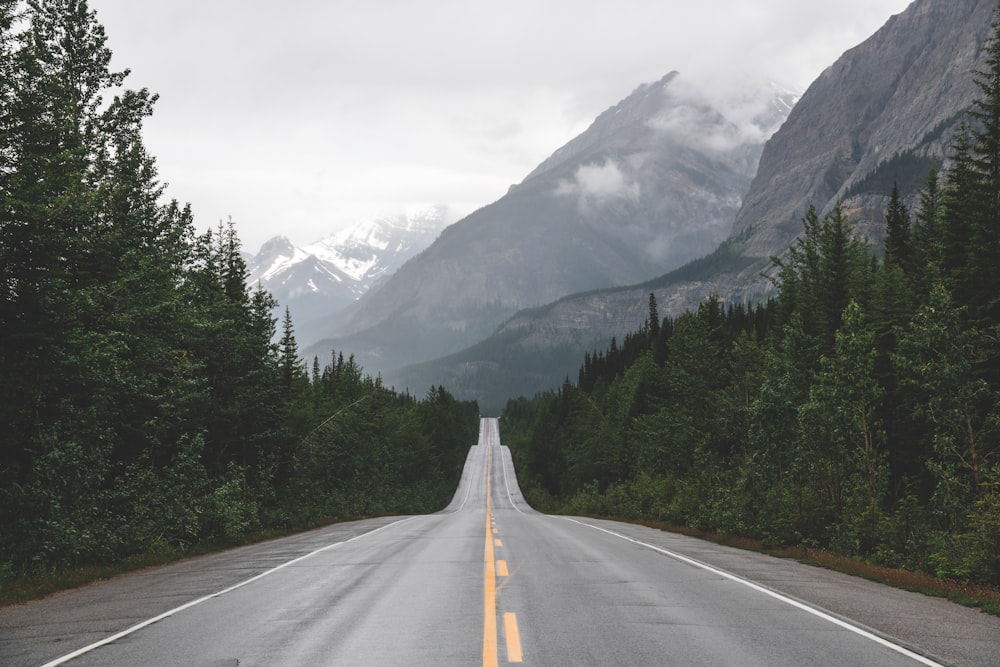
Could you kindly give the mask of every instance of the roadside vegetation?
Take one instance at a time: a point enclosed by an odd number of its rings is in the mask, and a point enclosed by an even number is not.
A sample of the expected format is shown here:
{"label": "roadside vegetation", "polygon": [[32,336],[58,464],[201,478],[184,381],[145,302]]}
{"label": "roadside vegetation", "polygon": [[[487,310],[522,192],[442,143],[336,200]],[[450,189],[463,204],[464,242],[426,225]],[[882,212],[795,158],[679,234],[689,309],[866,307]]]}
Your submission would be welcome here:
{"label": "roadside vegetation", "polygon": [[288,312],[278,331],[275,300],[265,291],[246,289],[247,270],[232,221],[198,234],[190,207],[165,199],[165,188],[142,141],[142,122],[152,114],[156,95],[124,87],[127,72],[112,72],[104,30],[84,0],[0,1],[0,594],[51,585],[242,542],[252,536],[352,517],[433,511],[445,505],[456,487],[466,454],[478,430],[478,407],[434,386],[421,398],[389,389],[341,353],[301,364]]}
{"label": "roadside vegetation", "polygon": [[575,383],[568,378],[557,391],[509,401],[501,419],[504,442],[511,447],[526,494],[536,507],[551,511],[626,518],[753,540],[763,548],[803,550],[812,558],[866,565],[867,570],[897,581],[933,577],[943,589],[987,591],[994,612],[1000,576],[1000,271],[1000,24],[995,24],[986,70],[975,75],[980,92],[953,144],[947,171],[926,174],[918,210],[911,214],[894,187],[887,212],[885,246],[874,249],[855,235],[839,207],[825,214],[809,209],[803,220],[803,232],[786,256],[772,259],[777,296],[766,303],[728,306],[713,298],[677,318],[660,319],[652,294],[646,326],[606,349],[585,356]]}

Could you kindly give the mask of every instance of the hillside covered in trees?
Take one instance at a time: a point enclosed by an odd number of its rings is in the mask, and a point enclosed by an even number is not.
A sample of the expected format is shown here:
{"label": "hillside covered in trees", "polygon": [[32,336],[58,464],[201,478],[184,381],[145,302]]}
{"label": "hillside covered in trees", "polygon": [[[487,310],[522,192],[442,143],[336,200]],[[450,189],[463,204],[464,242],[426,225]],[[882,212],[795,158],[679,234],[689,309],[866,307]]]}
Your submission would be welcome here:
{"label": "hillside covered in trees", "polygon": [[123,87],[127,72],[112,72],[104,30],[84,0],[0,1],[0,581],[49,567],[112,562],[153,550],[181,550],[203,541],[239,541],[252,530],[305,525],[324,519],[392,512],[423,512],[442,508],[455,489],[468,448],[476,439],[479,409],[435,387],[422,399],[388,390],[341,353],[310,370],[301,363],[288,316],[278,343],[271,295],[246,288],[247,271],[233,223],[197,235],[191,209],[165,198],[153,158],[142,144],[142,123],[152,112],[156,95]]}
{"label": "hillside covered in trees", "polygon": [[769,544],[819,547],[892,566],[1000,584],[1000,271],[1000,23],[995,23],[986,68],[975,75],[980,94],[954,144],[947,172],[927,174],[918,211],[908,212],[895,188],[886,215],[886,242],[879,252],[854,235],[841,209],[821,218],[813,208],[804,215],[803,231],[785,258],[774,258],[778,296],[766,304],[726,307],[714,298],[675,319],[660,320],[652,294],[647,326],[606,350],[585,357],[576,384],[567,379],[560,391],[508,402],[501,421],[505,441],[512,449],[522,483],[536,507],[646,519],[759,539]]}

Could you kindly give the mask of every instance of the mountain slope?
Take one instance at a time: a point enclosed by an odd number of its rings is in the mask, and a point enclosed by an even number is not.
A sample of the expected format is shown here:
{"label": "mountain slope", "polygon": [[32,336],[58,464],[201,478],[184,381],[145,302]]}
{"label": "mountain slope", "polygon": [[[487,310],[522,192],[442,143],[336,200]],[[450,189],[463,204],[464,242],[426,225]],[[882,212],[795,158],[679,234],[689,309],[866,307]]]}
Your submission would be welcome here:
{"label": "mountain slope", "polygon": [[[887,194],[896,179],[912,201],[930,166],[943,162],[953,132],[976,93],[971,71],[982,67],[982,46],[989,34],[995,0],[918,0],[862,44],[844,54],[811,85],[779,131],[766,143],[757,174],[736,219],[733,236],[709,256],[659,278],[635,286],[570,296],[540,308],[519,312],[480,345],[446,358],[407,369],[391,380],[407,386],[420,386],[432,378],[493,408],[509,395],[526,394],[557,385],[567,374],[573,379],[582,359],[582,351],[606,346],[610,338],[635,330],[645,321],[649,292],[655,293],[661,314],[675,316],[715,293],[730,302],[743,303],[761,298],[772,286],[764,275],[771,267],[769,256],[783,254],[801,229],[801,219],[810,203],[825,211],[842,201],[858,233],[876,241],[881,238]],[[512,378],[504,369],[522,367],[526,358],[537,371]],[[580,350],[574,361],[570,350]]]}
{"label": "mountain slope", "polygon": [[282,305],[288,305],[296,322],[296,334],[301,345],[317,340],[315,319],[334,316],[398,269],[409,259],[431,244],[444,228],[455,220],[445,206],[416,208],[403,214],[362,221],[312,244],[297,246],[281,235],[266,242],[258,253],[248,260],[249,284],[260,284],[274,295]]}
{"label": "mountain slope", "polygon": [[[568,296],[546,305],[520,311],[508,319],[490,336],[472,346],[441,358],[399,369],[384,378],[389,385],[413,389],[442,383],[457,396],[477,400],[484,414],[499,413],[509,397],[528,396],[557,387],[567,376],[574,381],[586,352],[606,349],[613,337],[623,341],[624,336],[641,328],[648,318],[649,294],[655,294],[660,316],[676,316],[694,306],[708,295],[721,293],[731,275],[759,262],[742,254],[743,247],[737,238],[724,243],[714,252],[662,276],[637,285],[592,291]],[[736,302],[750,302],[755,294],[745,291],[731,299]]]}
{"label": "mountain slope", "polygon": [[763,142],[785,118],[795,96],[768,83],[716,102],[673,72],[654,84],[646,84],[597,118],[587,131],[556,152],[503,197],[448,228],[433,245],[404,266],[383,285],[362,297],[330,338],[306,352],[324,354],[332,347],[353,351],[365,367],[382,372],[453,351],[485,337],[514,312],[584,290],[637,283],[713,250],[729,233],[733,219],[753,175]]}
{"label": "mountain slope", "polygon": [[[995,0],[916,0],[902,13],[889,19],[871,38],[847,52],[809,87],[781,130],[765,146],[758,170],[734,224],[734,234],[750,231],[747,253],[766,257],[783,251],[801,230],[800,220],[811,203],[823,212],[852,194],[852,189],[882,167],[889,165],[906,189],[921,186],[930,162],[944,159],[953,132],[976,91],[971,71],[981,65],[982,47],[989,33]],[[916,180],[908,172],[907,165],[915,163]],[[855,208],[864,208],[862,201],[854,201]]]}

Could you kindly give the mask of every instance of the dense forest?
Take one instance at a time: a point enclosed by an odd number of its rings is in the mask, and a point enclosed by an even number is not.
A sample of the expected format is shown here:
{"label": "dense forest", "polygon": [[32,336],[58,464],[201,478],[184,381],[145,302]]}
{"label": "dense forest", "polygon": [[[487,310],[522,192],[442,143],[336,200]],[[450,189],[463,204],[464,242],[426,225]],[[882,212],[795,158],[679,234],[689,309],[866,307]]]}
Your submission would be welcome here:
{"label": "dense forest", "polygon": [[772,260],[777,295],[766,303],[726,306],[715,298],[676,318],[661,320],[651,294],[647,324],[609,349],[586,355],[575,384],[568,377],[559,391],[508,402],[500,423],[530,501],[545,509],[653,520],[761,540],[766,544],[814,546],[892,566],[1000,585],[1000,22],[987,48],[987,66],[975,75],[980,94],[953,143],[946,171],[926,174],[915,213],[908,210],[894,187],[886,213],[886,241],[878,250],[855,236],[843,210],[805,212],[803,231],[786,256]]}
{"label": "dense forest", "polygon": [[166,199],[154,161],[142,142],[142,123],[152,113],[156,95],[123,87],[128,72],[112,72],[105,32],[84,0],[0,1],[0,581],[49,568],[118,561],[140,553],[184,550],[198,542],[236,542],[256,530],[300,526],[331,518],[440,509],[455,490],[468,447],[476,442],[479,409],[436,386],[420,399],[388,389],[342,353],[301,364],[289,315],[277,330],[276,303],[267,292],[246,288],[247,271],[233,222],[196,234],[191,208]]}

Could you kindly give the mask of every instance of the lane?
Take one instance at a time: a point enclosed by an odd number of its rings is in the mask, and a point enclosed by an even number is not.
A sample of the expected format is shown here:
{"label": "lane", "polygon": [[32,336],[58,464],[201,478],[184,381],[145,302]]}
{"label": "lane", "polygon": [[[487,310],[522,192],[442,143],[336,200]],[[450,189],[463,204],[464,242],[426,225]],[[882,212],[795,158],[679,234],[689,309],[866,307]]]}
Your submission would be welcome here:
{"label": "lane", "polygon": [[939,664],[1000,665],[1000,620],[964,608],[809,567],[636,526],[579,518],[545,516],[530,509],[519,489],[509,450],[501,444],[497,420],[482,420],[478,444],[470,449],[461,483],[447,509],[431,516],[387,518],[338,526],[125,577],[27,605],[0,610],[0,665],[40,665],[72,656],[64,665],[506,665],[622,664],[637,665],[902,665]]}
{"label": "lane", "polygon": [[[517,610],[525,655],[533,655],[534,664],[553,664],[568,660],[571,664],[748,665],[912,665],[920,662],[835,624],[714,573],[664,556],[651,550],[577,524],[538,517],[536,521],[527,517],[502,531],[509,565],[517,572],[502,589],[503,608]],[[530,540],[529,549],[519,547]]]}
{"label": "lane", "polygon": [[503,544],[502,555],[512,575],[501,585],[497,606],[516,612],[525,662],[533,664],[766,665],[892,665],[939,664],[1000,665],[1000,619],[941,600],[894,589],[844,575],[637,526],[607,521],[541,515],[532,511],[521,496],[506,448],[501,448],[503,480],[494,479],[494,488],[504,487],[506,497],[494,498],[494,514]]}
{"label": "lane", "polygon": [[[336,525],[289,538],[238,549],[119,578],[29,604],[0,609],[0,665],[58,664],[83,647],[92,649],[66,662],[74,665],[161,664],[196,665],[267,664],[441,664],[442,660],[462,665],[480,658],[481,610],[482,544],[480,526],[485,500],[484,447],[471,447],[460,485],[447,509],[427,517],[394,517]],[[138,627],[135,631],[103,646],[95,644]],[[455,609],[466,610],[453,620]]]}
{"label": "lane", "polygon": [[479,526],[485,514],[485,447],[471,448],[460,486],[448,507],[441,513],[394,522],[309,554],[261,578],[200,603],[71,660],[71,665],[124,666],[141,664],[208,665],[414,665],[469,664],[480,657],[480,626],[476,613],[455,614],[455,610],[475,610],[480,598],[476,583],[481,578],[482,548]]}
{"label": "lane", "polygon": [[74,665],[200,664],[323,665],[401,665],[468,664],[478,657],[479,622],[475,615],[453,616],[454,608],[474,609],[479,600],[476,584],[481,553],[476,527],[466,512],[420,517],[302,561],[274,575],[185,611],[75,660]]}

